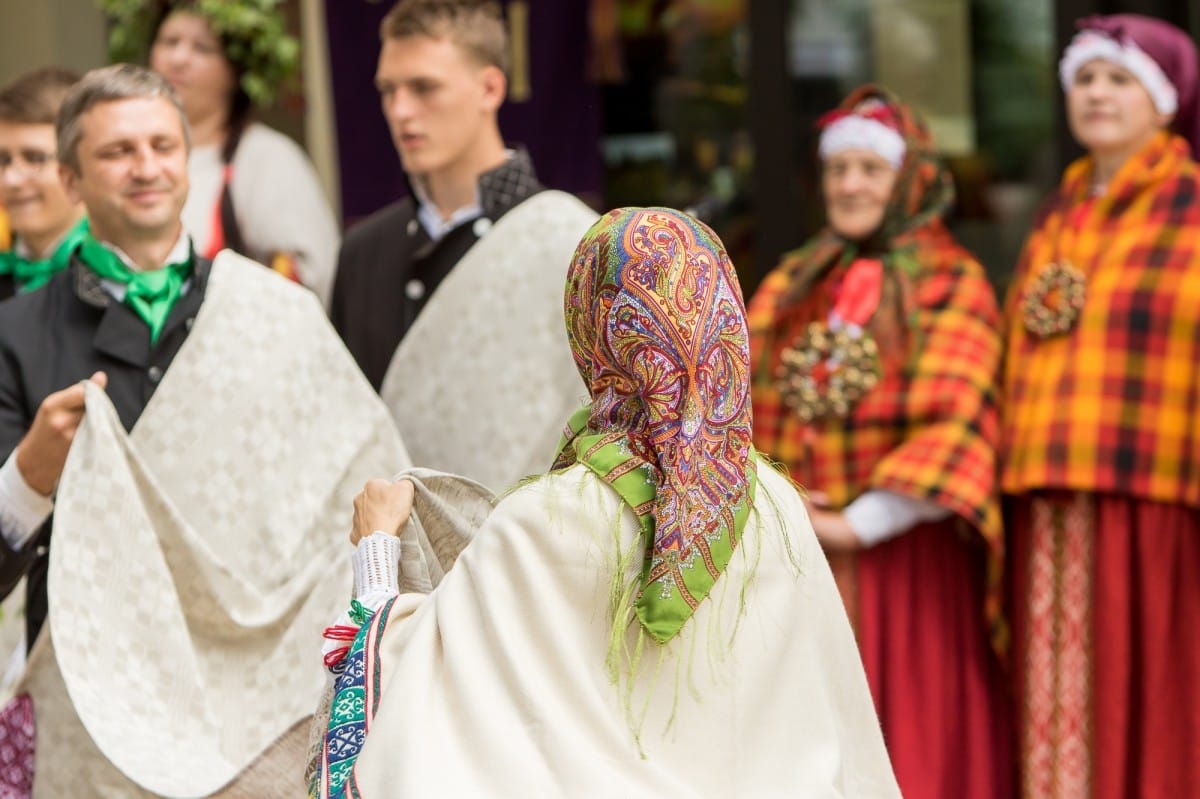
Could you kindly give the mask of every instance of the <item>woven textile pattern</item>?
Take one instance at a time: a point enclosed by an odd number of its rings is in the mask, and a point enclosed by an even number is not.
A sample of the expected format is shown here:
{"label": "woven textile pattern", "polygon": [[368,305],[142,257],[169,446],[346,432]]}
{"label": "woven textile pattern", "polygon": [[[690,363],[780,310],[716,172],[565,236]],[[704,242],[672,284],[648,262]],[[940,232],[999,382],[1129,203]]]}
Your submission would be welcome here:
{"label": "woven textile pattern", "polygon": [[76,436],[58,492],[50,572],[50,621],[54,652],[73,707],[58,708],[58,733],[42,719],[54,715],[55,695],[34,696],[39,723],[38,795],[90,796],[88,782],[74,782],[87,768],[60,766],[78,758],[44,745],[42,733],[68,742],[73,712],[111,765],[113,785],[127,778],[151,792],[175,796],[204,796],[225,785],[316,705],[325,679],[317,651],[322,630],[351,593],[346,532],[351,499],[369,477],[394,473],[409,462],[389,416],[328,324],[312,294],[237,256],[224,253],[214,265],[204,304],[191,334],[132,432],[127,437],[103,392],[89,387],[85,420]]}
{"label": "woven textile pattern", "polygon": [[35,757],[35,724],[32,703],[28,696],[23,695],[12,700],[0,710],[0,799],[13,799],[28,796],[31,789]]}
{"label": "woven textile pattern", "polygon": [[[1125,494],[1156,501],[1200,505],[1200,304],[1200,174],[1184,140],[1164,132],[1124,165],[1082,219],[1066,225],[1063,220],[1089,198],[1092,167],[1090,159],[1082,159],[1068,167],[1058,191],[1050,197],[1025,248],[1006,305],[1008,354],[1005,375],[1003,490],[1012,494],[1049,487]],[[1062,261],[1072,264],[1087,279],[1086,300],[1076,326],[1064,335],[1039,340],[1023,328],[1018,304],[1043,266]]]}
{"label": "woven textile pattern", "polygon": [[563,423],[583,400],[585,390],[574,367],[562,328],[561,293],[571,255],[581,236],[596,219],[596,213],[568,194],[545,190],[504,215],[460,261],[441,284],[395,352],[380,393],[393,415],[415,464],[466,476],[500,492],[525,476],[545,472]]}
{"label": "woven textile pattern", "polygon": [[832,504],[841,508],[869,489],[882,488],[935,502],[954,511],[992,541],[999,539],[1000,523],[994,480],[999,422],[996,391],[1000,360],[999,317],[994,295],[980,265],[937,224],[920,236],[923,272],[913,283],[921,350],[907,362],[884,368],[880,382],[845,419],[826,418],[807,425],[784,404],[773,377],[783,349],[797,339],[807,324],[821,317],[830,306],[827,294],[843,270],[837,270],[815,287],[809,301],[788,307],[781,304],[791,282],[787,270],[780,269],[768,276],[751,302],[749,314],[754,365],[755,441],[760,451],[783,462],[801,485],[828,493]]}
{"label": "woven textile pattern", "polygon": [[1033,505],[1032,556],[1030,560],[1029,633],[1027,660],[1018,666],[1024,670],[1028,694],[1020,709],[1025,719],[1021,732],[1021,779],[1024,796],[1060,799],[1090,796],[1091,744],[1094,734],[1091,713],[1093,658],[1091,601],[1093,592],[1092,538],[1096,527],[1093,501],[1084,494],[1074,494],[1068,503],[1036,498]]}
{"label": "woven textile pattern", "polygon": [[[735,547],[752,496],[751,431],[747,332],[741,293],[733,266],[716,236],[704,224],[669,209],[619,209],[604,216],[580,242],[568,276],[565,301],[568,334],[579,371],[589,386],[592,402],[585,429],[574,434],[557,465],[583,461],[620,490],[620,478],[637,472],[654,487],[652,509],[629,502],[645,521],[652,517],[642,589],[635,608],[643,624],[659,641],[671,638],[707,595]],[[612,445],[620,452],[614,464],[601,452]]]}

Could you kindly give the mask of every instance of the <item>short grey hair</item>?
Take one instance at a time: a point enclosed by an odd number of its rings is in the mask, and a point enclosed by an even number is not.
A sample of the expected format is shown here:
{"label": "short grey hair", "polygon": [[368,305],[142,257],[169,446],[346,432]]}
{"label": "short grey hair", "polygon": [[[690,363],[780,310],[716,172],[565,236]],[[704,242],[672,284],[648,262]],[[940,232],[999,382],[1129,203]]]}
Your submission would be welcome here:
{"label": "short grey hair", "polygon": [[169,82],[158,73],[141,66],[122,63],[89,71],[73,86],[63,101],[56,122],[58,161],[77,173],[79,169],[78,148],[82,134],[80,119],[88,110],[102,103],[131,99],[162,97],[170,101],[179,115],[187,151],[191,149],[190,130],[181,100]]}

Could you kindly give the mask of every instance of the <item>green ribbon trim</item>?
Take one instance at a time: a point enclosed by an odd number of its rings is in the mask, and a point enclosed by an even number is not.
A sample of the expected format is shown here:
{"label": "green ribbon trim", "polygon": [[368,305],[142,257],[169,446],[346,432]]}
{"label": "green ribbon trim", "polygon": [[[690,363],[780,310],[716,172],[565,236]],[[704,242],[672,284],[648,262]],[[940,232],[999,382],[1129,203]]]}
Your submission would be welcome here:
{"label": "green ribbon trim", "polygon": [[170,263],[159,269],[148,271],[136,271],[129,268],[116,253],[87,233],[78,244],[78,253],[81,261],[100,277],[124,285],[126,289],[124,302],[149,326],[152,344],[156,343],[171,310],[181,294],[182,285],[192,270],[193,258],[191,252],[184,262]]}
{"label": "green ribbon trim", "polygon": [[12,249],[0,253],[0,275],[11,275],[20,293],[29,292],[39,288],[46,283],[56,274],[64,270],[69,264],[71,253],[78,247],[81,240],[88,230],[87,218],[82,218],[69,230],[49,258],[31,260],[23,257],[17,253],[15,243]]}
{"label": "green ribbon trim", "polygon": [[[695,559],[690,565],[683,562],[675,573],[682,577],[683,592],[670,576],[649,584],[654,555],[653,549],[656,521],[653,509],[658,489],[657,470],[650,464],[642,462],[630,468],[630,462],[635,459],[624,436],[602,443],[613,434],[585,432],[592,407],[588,405],[576,411],[568,422],[569,435],[562,436],[559,447],[560,453],[569,448],[574,454],[569,459],[583,464],[613,488],[637,515],[646,549],[639,592],[635,604],[635,612],[641,624],[654,639],[661,643],[671,640],[691,617],[695,609],[684,596],[684,590],[697,605],[708,596],[716,580],[693,548]],[[742,535],[757,493],[757,453],[751,445],[747,461],[747,490],[741,501],[730,507],[734,522],[732,528],[720,528],[719,535],[708,540],[709,552],[716,575],[723,574]],[[676,553],[663,553],[664,557],[673,558]]]}

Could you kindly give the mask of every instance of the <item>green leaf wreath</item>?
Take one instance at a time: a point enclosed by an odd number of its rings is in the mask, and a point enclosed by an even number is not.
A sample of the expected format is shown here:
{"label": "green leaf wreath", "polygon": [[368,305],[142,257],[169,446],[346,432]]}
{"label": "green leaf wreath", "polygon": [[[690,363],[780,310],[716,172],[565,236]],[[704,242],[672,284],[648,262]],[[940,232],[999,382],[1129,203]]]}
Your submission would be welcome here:
{"label": "green leaf wreath", "polygon": [[148,59],[155,24],[163,10],[181,10],[204,17],[222,42],[226,56],[240,75],[241,87],[256,105],[264,106],[272,104],[280,90],[295,74],[299,65],[299,42],[287,33],[283,16],[277,9],[283,0],[97,0],[97,4],[110,21],[109,56],[113,62],[145,63]]}

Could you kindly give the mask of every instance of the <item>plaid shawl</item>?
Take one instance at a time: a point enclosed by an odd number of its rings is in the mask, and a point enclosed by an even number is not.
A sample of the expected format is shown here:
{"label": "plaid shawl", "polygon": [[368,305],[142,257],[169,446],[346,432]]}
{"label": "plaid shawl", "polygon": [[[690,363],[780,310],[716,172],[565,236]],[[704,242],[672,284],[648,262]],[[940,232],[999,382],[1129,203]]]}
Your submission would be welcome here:
{"label": "plaid shawl", "polygon": [[[1164,131],[1120,169],[1103,195],[1089,200],[1092,164],[1086,157],[1069,166],[1057,191],[1048,200],[1025,247],[1006,304],[1008,354],[1005,375],[1003,491],[1014,494],[1049,487],[1126,494],[1150,500],[1200,506],[1200,202],[1197,197],[1198,171],[1184,140]],[[1064,335],[1041,339],[1026,332],[1020,314],[1021,299],[1044,264],[1067,261],[1086,277],[1086,298],[1078,322]]]}
{"label": "plaid shawl", "polygon": [[573,416],[554,468],[583,463],[613,487],[637,514],[647,543],[640,591],[635,602],[636,617],[657,642],[667,642],[679,632],[725,569],[742,534],[755,495],[756,476],[752,446],[747,331],[741,293],[734,268],[721,242],[707,226],[674,210],[662,208],[623,208],[606,213],[582,238],[568,273],[565,301],[567,331],[575,361],[591,395],[591,404]]}
{"label": "plaid shawl", "polygon": [[[877,242],[844,241],[828,228],[807,246],[789,255],[767,277],[749,305],[756,449],[782,462],[796,482],[827,493],[833,506],[841,508],[870,489],[882,489],[934,502],[952,511],[983,538],[990,550],[988,618],[999,622],[999,577],[1003,554],[996,484],[999,414],[996,391],[1000,365],[999,314],[993,290],[978,262],[954,241],[939,219],[951,198],[949,175],[937,161],[927,130],[903,105],[876,90],[867,89],[896,107],[909,149]],[[881,345],[880,382],[843,418],[824,417],[806,425],[784,402],[775,378],[782,351],[792,345],[811,322],[825,320],[850,261],[868,255],[884,262],[884,298],[867,327]],[[865,94],[860,89],[844,105],[860,102]]]}

